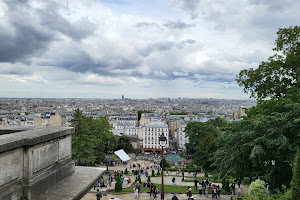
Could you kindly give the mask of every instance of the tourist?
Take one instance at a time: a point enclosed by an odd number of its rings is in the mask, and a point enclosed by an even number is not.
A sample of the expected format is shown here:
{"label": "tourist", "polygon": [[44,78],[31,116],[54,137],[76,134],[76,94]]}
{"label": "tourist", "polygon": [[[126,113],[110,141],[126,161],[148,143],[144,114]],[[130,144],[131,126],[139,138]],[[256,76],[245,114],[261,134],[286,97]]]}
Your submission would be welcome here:
{"label": "tourist", "polygon": [[135,185],[135,194],[136,198],[139,198],[140,195],[139,195],[141,187],[140,183],[139,182],[138,180]]}
{"label": "tourist", "polygon": [[175,178],[174,176],[172,180],[173,186],[176,186]]}
{"label": "tourist", "polygon": [[108,180],[109,186],[111,186],[112,180],[112,176],[109,176]]}
{"label": "tourist", "polygon": [[197,186],[198,182],[197,179],[194,180],[195,190],[197,190]]}
{"label": "tourist", "polygon": [[150,186],[150,199],[152,194],[154,198],[155,194],[154,196],[155,191],[155,187],[152,183]]}
{"label": "tourist", "polygon": [[102,195],[100,191],[98,190],[100,189],[97,189],[97,193],[96,194],[97,200],[100,200],[102,197]]}
{"label": "tourist", "polygon": [[155,187],[155,192],[154,195],[155,193],[154,198],[155,200],[157,197],[157,193],[158,195],[159,191],[157,187]]}
{"label": "tourist", "polygon": [[188,200],[194,199],[192,193],[192,188],[188,188],[188,195],[187,193],[188,197]]}
{"label": "tourist", "polygon": [[189,187],[190,188],[189,186],[186,190],[186,194],[188,198]]}
{"label": "tourist", "polygon": [[202,195],[202,192],[203,188],[202,183],[199,183],[199,194]]}
{"label": "tourist", "polygon": [[178,200],[178,199],[175,194],[174,192],[172,199],[173,200]]}
{"label": "tourist", "polygon": [[212,198],[215,197],[216,197],[216,200],[218,198],[216,186],[214,184],[212,187]]}
{"label": "tourist", "polygon": [[209,186],[207,185],[205,185],[205,194],[208,199],[208,194]]}

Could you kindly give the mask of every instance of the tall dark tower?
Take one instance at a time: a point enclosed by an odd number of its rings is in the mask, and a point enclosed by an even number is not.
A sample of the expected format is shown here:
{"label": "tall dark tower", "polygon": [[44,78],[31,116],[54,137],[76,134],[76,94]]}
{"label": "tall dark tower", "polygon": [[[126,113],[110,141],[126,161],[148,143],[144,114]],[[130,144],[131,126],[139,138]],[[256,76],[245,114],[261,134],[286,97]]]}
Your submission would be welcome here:
{"label": "tall dark tower", "polygon": [[122,95],[122,100],[124,100],[124,95]]}

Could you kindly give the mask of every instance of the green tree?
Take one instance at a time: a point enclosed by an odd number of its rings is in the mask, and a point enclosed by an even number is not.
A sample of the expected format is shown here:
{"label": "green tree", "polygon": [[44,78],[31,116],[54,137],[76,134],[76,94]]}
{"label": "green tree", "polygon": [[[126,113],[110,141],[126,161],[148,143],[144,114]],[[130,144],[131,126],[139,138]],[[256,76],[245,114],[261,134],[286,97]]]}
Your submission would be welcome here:
{"label": "green tree", "polygon": [[94,141],[95,137],[91,133],[89,129],[89,118],[86,117],[82,115],[82,112],[78,109],[76,109],[76,110],[71,121],[72,125],[75,129],[75,131],[72,135],[72,156],[74,160],[79,160],[77,161],[82,162],[84,160],[93,160],[94,158],[94,149],[95,145]]}
{"label": "green tree", "polygon": [[[165,158],[163,158],[163,163],[164,167],[163,165],[164,170],[169,167],[171,166],[170,163],[165,160]],[[162,168],[162,160],[160,163],[160,167]]]}
{"label": "green tree", "polygon": [[252,97],[258,98],[275,97],[277,98],[282,97],[291,96],[295,99],[300,99],[300,67],[299,69],[300,61],[300,26],[292,27],[281,29],[277,32],[278,37],[275,43],[276,46],[274,50],[282,53],[283,55],[276,54],[272,56],[266,61],[261,63],[257,69],[246,69],[241,71],[237,77],[237,81],[239,85],[244,87],[244,91],[251,94]]}
{"label": "green tree", "polygon": [[120,137],[119,137],[117,149],[123,149],[126,153],[130,153],[133,152],[133,147],[131,143],[130,138],[126,136],[122,136]]}
{"label": "green tree", "polygon": [[116,178],[115,190],[116,192],[120,192],[122,189],[122,182],[121,182],[119,174],[118,175]]}
{"label": "green tree", "polygon": [[160,175],[160,171],[159,168],[156,175],[159,176]]}
{"label": "green tree", "polygon": [[95,151],[97,150],[102,152],[106,154],[113,152],[115,149],[116,151],[117,144],[117,140],[111,131],[113,127],[110,124],[107,117],[105,116],[106,117],[101,117],[92,120],[92,123],[90,127],[91,131],[96,138],[96,141],[95,141],[97,148]]}
{"label": "green tree", "polygon": [[147,182],[151,182],[151,177],[149,176],[148,175]]}
{"label": "green tree", "polygon": [[153,169],[152,171],[152,175],[150,176],[155,177],[155,173]]}
{"label": "green tree", "polygon": [[295,160],[295,162],[293,168],[293,175],[291,185],[291,192],[292,200],[300,200],[300,150],[298,146],[297,150],[297,154]]}
{"label": "green tree", "polygon": [[189,137],[189,142],[185,144],[187,150],[187,154],[188,154],[192,155],[193,163],[197,165],[197,166],[201,166],[205,168],[209,168],[211,164],[210,156],[214,153],[216,147],[215,143],[215,139],[219,136],[220,130],[216,127],[215,126],[215,120],[210,120],[206,123],[198,122],[192,122],[188,123],[184,131],[185,132],[187,137]]}
{"label": "green tree", "polygon": [[209,122],[208,124],[200,122],[189,122],[186,127],[184,131],[186,133],[186,137],[189,137],[189,142],[186,144],[187,154],[194,154],[195,150],[195,148],[205,136],[209,134],[214,134],[212,135],[217,136],[218,130],[213,126]]}
{"label": "green tree", "polygon": [[222,135],[216,140],[217,146],[212,158],[213,165],[216,169],[215,170],[216,174],[220,177],[224,177],[225,178],[231,176],[241,179],[244,177],[249,175],[253,169],[252,168],[252,162],[250,157],[252,146],[249,142],[253,141],[254,137],[251,130],[252,126],[252,122],[244,120],[240,122],[234,122],[229,125],[225,134]]}

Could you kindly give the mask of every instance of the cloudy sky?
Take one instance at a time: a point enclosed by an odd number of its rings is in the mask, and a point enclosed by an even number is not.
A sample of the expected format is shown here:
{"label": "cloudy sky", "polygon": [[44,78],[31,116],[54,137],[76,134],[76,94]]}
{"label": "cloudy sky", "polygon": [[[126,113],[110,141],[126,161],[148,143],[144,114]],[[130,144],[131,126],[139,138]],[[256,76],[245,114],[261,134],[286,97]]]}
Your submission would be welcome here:
{"label": "cloudy sky", "polygon": [[36,97],[121,98],[121,94],[128,98],[171,97],[180,97],[201,98],[205,97],[220,98],[249,98],[235,82],[236,76],[240,70],[252,67],[257,68],[260,62],[265,60],[273,54],[272,50],[278,28],[299,25],[300,13],[300,1],[296,0],[128,0],[59,0],[55,1],[8,0],[0,0],[0,97]]}

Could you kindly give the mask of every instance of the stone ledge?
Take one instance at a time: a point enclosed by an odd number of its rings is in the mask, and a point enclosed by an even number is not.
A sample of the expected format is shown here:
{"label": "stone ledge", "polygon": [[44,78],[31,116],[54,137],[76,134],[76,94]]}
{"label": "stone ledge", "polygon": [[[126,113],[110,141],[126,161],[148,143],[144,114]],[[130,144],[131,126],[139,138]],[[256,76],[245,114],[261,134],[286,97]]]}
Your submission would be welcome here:
{"label": "stone ledge", "polygon": [[67,135],[69,135],[73,133],[74,132],[74,128],[70,127],[20,127],[11,127],[7,126],[5,127],[1,127],[0,130],[20,131],[9,134],[4,135],[0,135],[0,152],[8,151],[8,150],[17,148],[23,146],[29,146],[40,143],[57,138]]}
{"label": "stone ledge", "polygon": [[66,178],[52,187],[44,194],[37,198],[37,200],[76,200],[82,198],[86,193],[90,191],[90,190],[105,171],[107,169],[103,168],[89,167],[84,167],[76,166],[75,169],[75,173]]}

